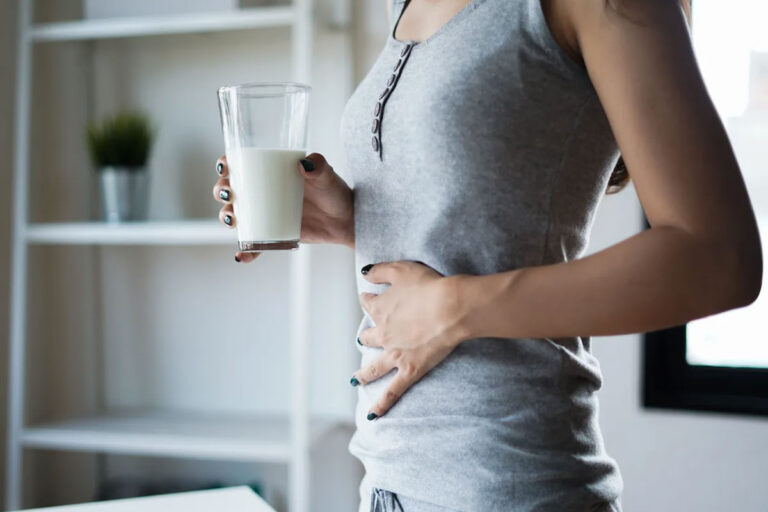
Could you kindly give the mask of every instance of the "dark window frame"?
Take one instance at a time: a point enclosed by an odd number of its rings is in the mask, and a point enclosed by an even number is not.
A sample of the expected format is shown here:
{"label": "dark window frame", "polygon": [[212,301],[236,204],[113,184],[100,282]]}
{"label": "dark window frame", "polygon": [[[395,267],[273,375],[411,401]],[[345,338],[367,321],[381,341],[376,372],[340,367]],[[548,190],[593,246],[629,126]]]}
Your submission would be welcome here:
{"label": "dark window frame", "polygon": [[[768,369],[741,367],[721,367],[690,365],[686,359],[686,348],[687,334],[686,325],[644,333],[643,354],[643,369],[642,402],[644,407],[666,409],[703,411],[764,416],[768,416]],[[645,229],[651,228],[644,214],[643,223]],[[763,333],[766,339],[768,344],[768,335]]]}

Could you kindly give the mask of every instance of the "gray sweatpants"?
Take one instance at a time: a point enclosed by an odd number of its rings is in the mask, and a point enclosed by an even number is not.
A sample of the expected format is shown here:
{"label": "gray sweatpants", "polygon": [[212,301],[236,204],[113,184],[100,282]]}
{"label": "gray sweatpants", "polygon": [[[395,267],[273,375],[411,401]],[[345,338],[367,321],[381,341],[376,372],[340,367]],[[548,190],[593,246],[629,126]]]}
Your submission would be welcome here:
{"label": "gray sweatpants", "polygon": [[[361,500],[358,512],[459,512],[454,509],[449,509],[436,505],[397,494],[388,490],[369,486],[364,476],[359,487]],[[604,506],[593,512],[618,512],[621,507],[607,502]]]}
{"label": "gray sweatpants", "polygon": [[388,490],[378,488],[368,485],[365,476],[360,483],[360,496],[361,500],[358,512],[456,512],[455,510],[442,507],[436,505],[397,494]]}

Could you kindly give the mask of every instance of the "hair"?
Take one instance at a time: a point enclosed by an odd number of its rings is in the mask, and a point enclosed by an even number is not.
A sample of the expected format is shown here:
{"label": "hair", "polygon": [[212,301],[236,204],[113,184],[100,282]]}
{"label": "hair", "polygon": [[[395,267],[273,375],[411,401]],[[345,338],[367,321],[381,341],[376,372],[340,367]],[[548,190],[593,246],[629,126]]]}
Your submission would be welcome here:
{"label": "hair", "polygon": [[[630,180],[629,172],[624,162],[623,157],[619,154],[619,158],[613,170],[608,182],[605,193],[608,194],[614,194],[620,191],[626,187]],[[691,6],[691,0],[679,0],[689,26],[690,26],[692,21]],[[615,11],[621,13],[624,4],[620,3],[624,0],[605,0],[607,6],[611,8]]]}

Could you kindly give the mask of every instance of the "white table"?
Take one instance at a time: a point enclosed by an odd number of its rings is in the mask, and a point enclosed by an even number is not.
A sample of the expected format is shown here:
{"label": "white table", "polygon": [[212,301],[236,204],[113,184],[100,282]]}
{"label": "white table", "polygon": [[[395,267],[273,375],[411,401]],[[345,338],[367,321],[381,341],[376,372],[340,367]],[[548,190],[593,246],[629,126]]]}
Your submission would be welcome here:
{"label": "white table", "polygon": [[25,512],[199,512],[276,512],[270,506],[247,486],[241,486],[220,489],[179,493],[156,496],[124,499],[82,504],[36,509],[29,509]]}

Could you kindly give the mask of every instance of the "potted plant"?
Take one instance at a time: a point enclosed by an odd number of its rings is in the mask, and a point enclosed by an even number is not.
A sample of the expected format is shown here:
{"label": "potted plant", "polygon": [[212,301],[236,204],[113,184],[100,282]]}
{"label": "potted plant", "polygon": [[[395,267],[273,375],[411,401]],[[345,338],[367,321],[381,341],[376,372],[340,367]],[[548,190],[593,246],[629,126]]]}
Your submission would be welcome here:
{"label": "potted plant", "polygon": [[92,161],[99,176],[102,211],[105,221],[116,222],[146,219],[148,188],[148,178],[147,163],[154,135],[150,120],[144,114],[124,112],[105,119],[101,123],[90,123],[87,130],[87,142]]}

